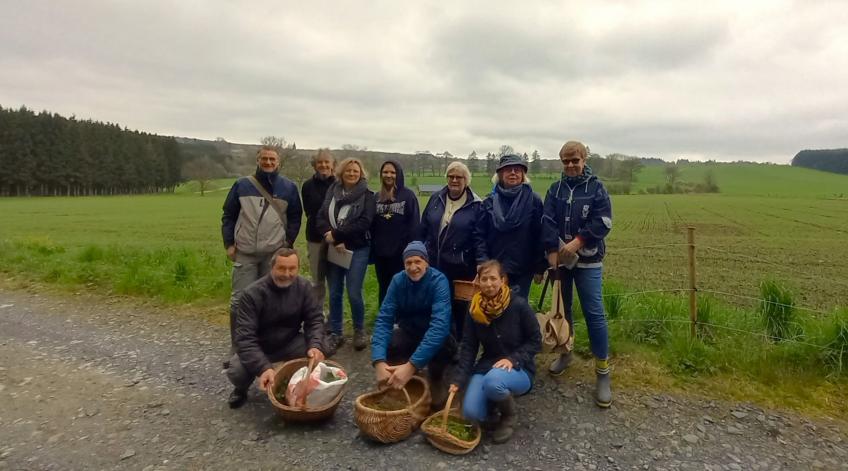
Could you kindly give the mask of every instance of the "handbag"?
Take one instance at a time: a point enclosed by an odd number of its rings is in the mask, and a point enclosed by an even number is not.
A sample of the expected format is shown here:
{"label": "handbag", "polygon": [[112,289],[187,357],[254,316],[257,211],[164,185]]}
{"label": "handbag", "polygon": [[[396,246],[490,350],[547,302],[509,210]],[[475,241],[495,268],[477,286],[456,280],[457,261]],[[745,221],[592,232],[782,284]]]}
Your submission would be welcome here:
{"label": "handbag", "polygon": [[[552,277],[549,271],[539,301],[536,315],[542,338],[542,351],[546,353],[568,353],[572,351],[574,343],[572,327],[565,315],[565,309],[562,299],[561,282],[558,278],[552,282]],[[543,301],[549,285],[552,285],[552,298],[551,307],[548,312],[541,312]]]}

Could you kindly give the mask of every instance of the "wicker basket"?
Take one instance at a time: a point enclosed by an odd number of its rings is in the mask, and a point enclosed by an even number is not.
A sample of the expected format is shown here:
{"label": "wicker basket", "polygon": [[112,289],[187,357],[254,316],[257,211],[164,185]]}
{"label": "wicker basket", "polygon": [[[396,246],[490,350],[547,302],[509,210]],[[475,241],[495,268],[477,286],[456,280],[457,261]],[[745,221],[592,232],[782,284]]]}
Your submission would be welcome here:
{"label": "wicker basket", "polygon": [[470,301],[475,293],[480,290],[476,287],[472,281],[454,280],[453,284],[454,290],[454,299],[464,301]]}
{"label": "wicker basket", "polygon": [[[277,369],[274,380],[274,388],[269,388],[267,392],[270,401],[277,412],[281,415],[284,420],[294,422],[309,422],[326,420],[332,416],[339,405],[347,386],[343,386],[335,398],[329,403],[320,407],[308,409],[303,406],[292,406],[278,401],[274,394],[274,390],[287,387],[290,379],[300,368],[307,366],[310,374],[315,365],[306,358],[301,358],[286,362]],[[345,369],[339,364],[330,360],[323,360],[326,365],[338,368]]]}
{"label": "wicker basket", "polygon": [[472,425],[475,433],[475,438],[469,441],[463,440],[449,433],[447,429],[447,422],[449,416],[461,418],[459,410],[449,410],[455,394],[452,391],[449,396],[444,410],[436,413],[432,415],[422,424],[421,428],[430,444],[440,450],[453,455],[462,455],[471,452],[479,443],[481,439],[481,430],[478,424]]}
{"label": "wicker basket", "polygon": [[[413,376],[402,390],[388,389],[367,393],[356,398],[354,416],[357,425],[362,433],[374,440],[384,443],[394,443],[405,439],[410,436],[426,417],[429,412],[431,401],[429,386],[426,380],[418,376]],[[391,411],[379,410],[370,406],[386,395],[390,396],[397,400],[403,400],[409,405],[405,408]]]}

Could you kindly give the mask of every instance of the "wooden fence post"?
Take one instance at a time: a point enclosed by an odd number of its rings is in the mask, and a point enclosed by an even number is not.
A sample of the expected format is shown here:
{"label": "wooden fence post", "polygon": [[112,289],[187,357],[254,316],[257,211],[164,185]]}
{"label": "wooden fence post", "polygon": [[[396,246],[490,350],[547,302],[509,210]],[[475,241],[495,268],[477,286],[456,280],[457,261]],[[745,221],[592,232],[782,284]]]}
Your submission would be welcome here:
{"label": "wooden fence post", "polygon": [[696,328],[698,320],[697,311],[697,296],[695,260],[695,227],[687,227],[688,256],[689,276],[689,300],[690,322],[690,336],[694,339],[696,335]]}

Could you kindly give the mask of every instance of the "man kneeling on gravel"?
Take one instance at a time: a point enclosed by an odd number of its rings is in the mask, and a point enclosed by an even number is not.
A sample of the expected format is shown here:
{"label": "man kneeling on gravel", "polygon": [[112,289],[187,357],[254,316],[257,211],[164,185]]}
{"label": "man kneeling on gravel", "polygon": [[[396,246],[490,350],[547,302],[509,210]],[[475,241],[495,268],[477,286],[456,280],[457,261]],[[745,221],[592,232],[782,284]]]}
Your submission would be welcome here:
{"label": "man kneeling on gravel", "polygon": [[440,408],[446,399],[447,387],[443,379],[446,367],[452,362],[457,349],[455,339],[450,335],[451,321],[451,301],[449,284],[446,276],[428,264],[427,251],[423,243],[415,241],[407,245],[403,253],[404,271],[397,273],[392,279],[374,325],[372,339],[372,362],[375,367],[377,383],[401,390],[417,371],[427,367],[433,398],[433,408]]}
{"label": "man kneeling on gravel", "polygon": [[275,371],[272,364],[306,356],[321,361],[325,358],[325,347],[322,309],[314,295],[311,282],[299,275],[299,255],[294,249],[282,248],[275,252],[272,258],[270,272],[250,285],[243,291],[236,311],[234,333],[236,352],[230,360],[226,373],[234,388],[228,399],[229,407],[236,408],[242,406],[247,398],[247,391],[255,378],[259,377],[259,388],[264,391],[273,387]]}

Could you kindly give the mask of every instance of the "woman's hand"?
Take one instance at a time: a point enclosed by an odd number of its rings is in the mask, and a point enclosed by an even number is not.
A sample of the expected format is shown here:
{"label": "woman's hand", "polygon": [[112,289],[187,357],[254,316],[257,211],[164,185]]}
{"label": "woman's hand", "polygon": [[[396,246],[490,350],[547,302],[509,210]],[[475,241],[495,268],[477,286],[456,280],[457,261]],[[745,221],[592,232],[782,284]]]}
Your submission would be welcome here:
{"label": "woman's hand", "polygon": [[570,241],[566,244],[560,247],[559,254],[562,258],[566,259],[572,257],[576,254],[578,250],[582,248],[584,244],[580,238],[575,238]]}
{"label": "woman's hand", "polygon": [[339,243],[341,244],[335,245],[335,249],[340,253],[344,253],[346,250],[344,243]]}
{"label": "woman's hand", "polygon": [[512,371],[513,367],[513,363],[508,359],[507,358],[503,358],[495,363],[493,366],[495,368],[503,369],[509,372]]}
{"label": "woman's hand", "polygon": [[324,238],[326,242],[331,243],[331,244],[335,242],[334,237],[333,239],[332,231],[328,231],[324,234]]}
{"label": "woman's hand", "polygon": [[459,392],[459,386],[455,384],[451,384],[448,391],[451,393],[455,394],[455,393]]}

